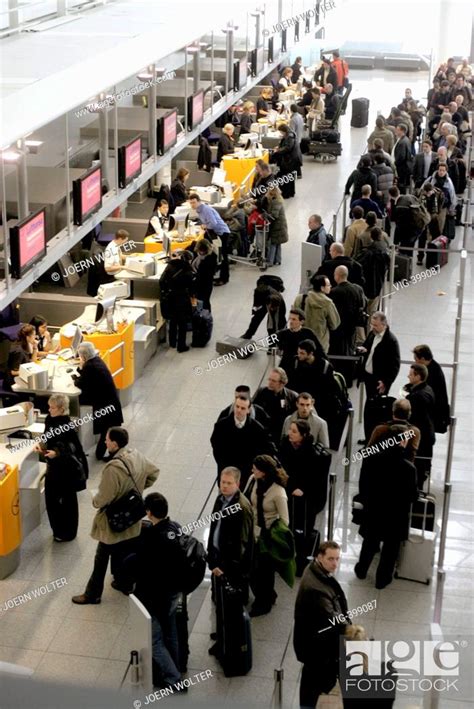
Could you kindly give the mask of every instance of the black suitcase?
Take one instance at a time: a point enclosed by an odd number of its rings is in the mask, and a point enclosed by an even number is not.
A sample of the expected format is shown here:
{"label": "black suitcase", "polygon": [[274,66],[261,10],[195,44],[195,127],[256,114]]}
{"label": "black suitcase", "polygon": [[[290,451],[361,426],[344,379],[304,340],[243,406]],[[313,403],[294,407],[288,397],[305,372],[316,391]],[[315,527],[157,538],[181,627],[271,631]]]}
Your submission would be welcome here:
{"label": "black suitcase", "polygon": [[412,257],[398,254],[395,257],[394,283],[403,280],[407,280],[409,281],[412,275]]}
{"label": "black suitcase", "polygon": [[392,407],[395,397],[376,395],[378,396],[368,398],[365,405],[364,412],[364,428],[366,441],[368,442],[375,427],[378,425],[392,420]]}
{"label": "black suitcase", "polygon": [[417,501],[413,504],[412,509],[411,527],[417,529],[423,529],[423,525],[426,531],[433,532],[435,527],[435,515],[436,501],[434,495],[421,493]]}
{"label": "black suitcase", "polygon": [[358,98],[352,100],[352,106],[351,127],[365,127],[368,125],[369,107],[369,99],[365,98]]}
{"label": "black suitcase", "polygon": [[241,591],[230,585],[223,576],[216,579],[216,603],[217,637],[218,650],[217,657],[223,669],[225,676],[229,677],[246,675],[252,669],[252,651],[251,624],[249,615],[243,604]]}
{"label": "black suitcase", "polygon": [[314,141],[332,143],[332,144],[340,142],[340,134],[338,130],[332,129],[324,129],[322,130],[318,130],[313,133],[312,138]]}
{"label": "black suitcase", "polygon": [[211,313],[207,310],[196,310],[192,316],[192,347],[203,347],[207,345],[212,336],[213,324],[213,318]]}
{"label": "black suitcase", "polygon": [[179,671],[183,673],[187,672],[188,657],[190,653],[189,648],[188,623],[187,598],[186,593],[179,593],[178,604],[176,612],[176,625],[178,641]]}
{"label": "black suitcase", "polygon": [[448,263],[448,257],[449,239],[445,236],[439,236],[438,238],[433,240],[427,245],[426,260],[426,265],[428,269],[438,265],[440,268]]}
{"label": "black suitcase", "polygon": [[456,232],[455,233],[456,223],[456,219],[455,215],[447,215],[445,221],[444,231],[447,238],[451,241],[455,238]]}

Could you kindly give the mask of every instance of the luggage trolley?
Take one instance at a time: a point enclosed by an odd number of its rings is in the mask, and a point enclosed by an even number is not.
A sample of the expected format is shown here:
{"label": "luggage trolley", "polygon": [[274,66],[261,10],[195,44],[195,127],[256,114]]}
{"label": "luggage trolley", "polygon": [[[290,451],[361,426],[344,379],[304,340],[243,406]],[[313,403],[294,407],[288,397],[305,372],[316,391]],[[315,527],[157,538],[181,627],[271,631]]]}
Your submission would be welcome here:
{"label": "luggage trolley", "polygon": [[313,155],[315,160],[322,162],[335,162],[342,153],[342,147],[338,130],[338,124],[340,116],[344,114],[348,103],[348,100],[352,90],[352,86],[350,83],[345,93],[332,120],[328,121],[323,120],[317,125],[316,140],[310,140],[308,154]]}
{"label": "luggage trolley", "polygon": [[270,222],[266,221],[262,226],[255,226],[255,231],[254,240],[251,245],[248,257],[230,255],[230,260],[235,262],[258,267],[261,271],[265,271],[268,266],[266,258],[266,252],[268,233],[268,229]]}

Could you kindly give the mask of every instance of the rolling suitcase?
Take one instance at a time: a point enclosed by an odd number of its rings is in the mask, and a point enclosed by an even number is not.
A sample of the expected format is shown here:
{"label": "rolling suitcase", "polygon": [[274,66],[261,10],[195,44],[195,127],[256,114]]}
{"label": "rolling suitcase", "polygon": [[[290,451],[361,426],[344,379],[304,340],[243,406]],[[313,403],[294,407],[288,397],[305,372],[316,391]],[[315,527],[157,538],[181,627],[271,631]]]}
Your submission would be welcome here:
{"label": "rolling suitcase", "polygon": [[207,345],[212,336],[213,324],[213,318],[211,313],[207,310],[197,310],[193,312],[192,319],[192,347],[203,347]]}
{"label": "rolling suitcase", "polygon": [[249,348],[249,344],[253,344],[253,340],[251,340],[229,336],[225,336],[223,340],[216,342],[216,352],[220,355],[235,353],[237,359],[245,359],[252,355],[255,351],[254,347]]}
{"label": "rolling suitcase", "polygon": [[368,125],[369,103],[369,99],[365,98],[358,98],[352,100],[352,106],[351,127],[365,127]]}
{"label": "rolling suitcase", "polygon": [[431,580],[433,570],[435,553],[436,535],[435,531],[426,531],[426,520],[429,501],[424,497],[420,497],[418,502],[422,501],[424,509],[422,520],[422,529],[416,529],[410,522],[409,538],[402,545],[395,576],[397,578],[414,581],[428,585]]}
{"label": "rolling suitcase", "polygon": [[224,576],[217,578],[216,592],[217,645],[219,649],[216,655],[223,669],[225,676],[229,677],[246,675],[252,669],[252,646],[250,617],[243,604],[241,591],[230,585]]}
{"label": "rolling suitcase", "polygon": [[437,265],[441,268],[448,263],[448,258],[449,240],[447,236],[441,236],[427,244],[426,261],[426,266],[428,269]]}
{"label": "rolling suitcase", "polygon": [[445,226],[444,228],[445,234],[449,241],[451,241],[455,238],[456,216],[454,215],[447,215],[445,221]]}
{"label": "rolling suitcase", "polygon": [[368,398],[364,410],[364,428],[366,441],[368,441],[375,427],[378,425],[386,422],[392,420],[392,407],[395,397],[379,395]]}
{"label": "rolling suitcase", "polygon": [[395,258],[394,281],[395,283],[399,281],[405,280],[409,281],[412,275],[412,257],[396,254]]}
{"label": "rolling suitcase", "polygon": [[188,658],[190,653],[189,648],[188,626],[187,597],[185,593],[179,593],[178,604],[176,612],[176,626],[178,641],[179,666],[178,668],[181,673],[185,673],[187,670]]}
{"label": "rolling suitcase", "polygon": [[419,499],[412,505],[411,526],[415,529],[423,529],[423,523],[425,526],[425,530],[433,533],[435,526],[435,505],[436,503],[434,495],[421,493]]}

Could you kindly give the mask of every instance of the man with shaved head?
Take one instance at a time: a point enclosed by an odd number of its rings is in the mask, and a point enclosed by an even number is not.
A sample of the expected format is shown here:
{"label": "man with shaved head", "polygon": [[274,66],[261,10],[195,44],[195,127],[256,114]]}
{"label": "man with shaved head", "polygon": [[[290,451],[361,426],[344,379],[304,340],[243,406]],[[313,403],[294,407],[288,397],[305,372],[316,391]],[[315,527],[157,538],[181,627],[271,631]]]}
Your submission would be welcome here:
{"label": "man with shaved head", "polygon": [[336,286],[336,282],[334,278],[335,269],[339,266],[345,266],[348,270],[349,275],[348,278],[351,283],[355,283],[361,286],[365,285],[361,266],[356,260],[349,256],[344,256],[344,248],[343,244],[339,242],[334,242],[330,247],[329,252],[330,258],[324,261],[318,270],[316,275],[323,275],[329,278],[332,287]]}
{"label": "man with shaved head", "polygon": [[[347,356],[355,354],[356,327],[362,326],[366,303],[366,298],[361,286],[348,281],[349,270],[345,265],[338,265],[334,272],[334,278],[336,285],[331,291],[329,295],[336,307],[342,323],[336,330],[331,332],[330,349],[330,354]],[[347,385],[351,386],[353,365],[340,361],[335,368],[345,376]]]}

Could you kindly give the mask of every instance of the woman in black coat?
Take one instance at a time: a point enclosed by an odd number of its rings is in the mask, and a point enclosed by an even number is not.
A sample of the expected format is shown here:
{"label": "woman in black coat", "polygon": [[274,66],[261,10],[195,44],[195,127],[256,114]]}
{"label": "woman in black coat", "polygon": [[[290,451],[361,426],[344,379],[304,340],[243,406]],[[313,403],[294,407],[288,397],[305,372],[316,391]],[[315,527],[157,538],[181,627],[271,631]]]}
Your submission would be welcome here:
{"label": "woman in black coat", "polygon": [[288,433],[282,440],[279,452],[279,459],[289,478],[287,485],[287,492],[289,500],[290,527],[294,532],[298,529],[304,530],[304,535],[295,534],[295,539],[298,571],[307,565],[306,557],[311,551],[308,547],[308,542],[313,536],[315,517],[325,506],[327,499],[327,489],[329,466],[324,464],[321,456],[317,453],[309,424],[304,420],[298,420],[291,423]]}
{"label": "woman in black coat", "polygon": [[193,260],[192,255],[186,251],[181,254],[175,251],[159,281],[161,296],[161,304],[162,314],[169,322],[169,344],[172,348],[177,347],[177,352],[185,352],[190,349],[186,344],[187,325],[191,321],[192,315],[191,297],[193,289],[194,273],[189,259]]}
{"label": "woman in black coat", "polygon": [[211,306],[210,299],[213,288],[213,281],[217,265],[217,256],[213,250],[212,245],[207,239],[203,239],[197,242],[195,251],[197,255],[192,264],[192,267],[195,273],[194,292],[197,299],[203,301],[203,309],[211,311]]}
{"label": "woman in black coat", "polygon": [[76,431],[69,415],[69,399],[66,395],[56,394],[50,397],[48,401],[49,413],[46,418],[44,435],[47,437],[45,443],[37,446],[37,450],[41,451],[47,464],[45,480],[45,500],[47,513],[55,541],[60,542],[72,541],[77,536],[78,522],[78,510],[77,491],[85,489],[88,475],[88,463]]}
{"label": "woman in black coat", "polygon": [[186,182],[190,173],[186,168],[180,168],[176,174],[175,178],[172,182],[170,192],[173,199],[173,208],[170,204],[170,214],[179,206],[181,206],[187,199],[187,194]]}
{"label": "woman in black coat", "polygon": [[[92,342],[83,342],[78,349],[80,362],[79,369],[79,374],[72,377],[76,386],[81,390],[80,403],[92,406],[94,419],[92,431],[100,436],[95,453],[98,460],[102,460],[106,452],[105,440],[108,429],[113,426],[120,426],[123,422],[122,410],[116,387],[109,369],[100,357]],[[114,407],[110,412],[103,415],[96,416],[97,412],[108,406]]]}
{"label": "woman in black coat", "polygon": [[[405,458],[406,440],[383,450],[380,441],[376,442],[380,452],[375,452],[364,460],[361,470],[359,485],[360,502],[363,506],[363,521],[358,532],[364,538],[359,560],[355,567],[357,578],[365,579],[374,556],[378,553],[382,544],[380,559],[376,572],[376,588],[382,589],[392,581],[395,564],[398,557],[401,542],[408,538],[411,505],[417,500],[418,496],[416,467]],[[398,441],[405,428],[396,424],[388,430],[383,440],[394,438]]]}
{"label": "woman in black coat", "polygon": [[273,154],[279,167],[278,182],[283,198],[295,197],[295,181],[297,168],[302,164],[301,155],[297,143],[295,133],[289,129],[285,123],[277,127],[282,137],[279,146],[275,150]]}

